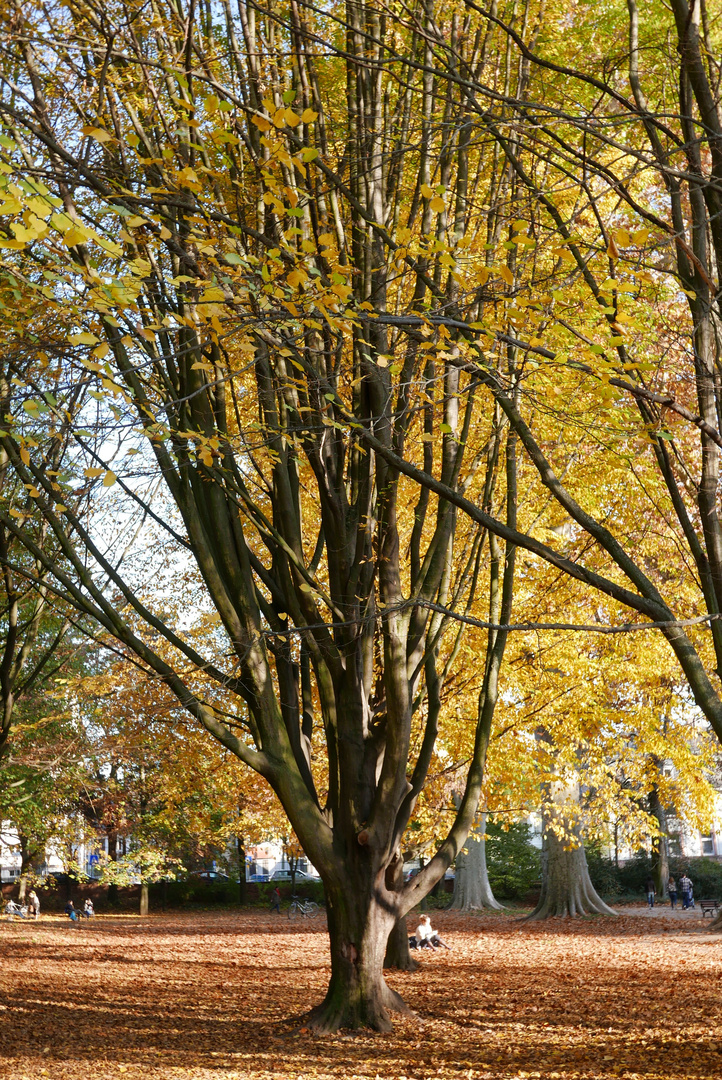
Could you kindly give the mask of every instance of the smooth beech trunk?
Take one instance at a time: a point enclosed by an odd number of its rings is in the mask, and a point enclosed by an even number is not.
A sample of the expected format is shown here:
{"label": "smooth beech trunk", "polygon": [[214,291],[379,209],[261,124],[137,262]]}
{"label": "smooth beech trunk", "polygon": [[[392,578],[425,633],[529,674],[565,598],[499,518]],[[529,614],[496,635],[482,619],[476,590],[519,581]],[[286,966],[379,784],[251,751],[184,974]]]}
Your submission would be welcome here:
{"label": "smooth beech trunk", "polygon": [[409,1011],[402,998],[386,984],[383,973],[384,958],[388,939],[397,919],[370,890],[347,889],[330,892],[327,887],[328,923],[331,952],[331,977],[325,1000],[311,1012],[309,1027],[318,1032],[330,1032],[342,1028],[370,1027],[381,1032],[392,1030],[391,1013]]}
{"label": "smooth beech trunk", "polygon": [[[414,971],[418,969],[418,963],[411,954],[408,941],[409,936],[406,916],[402,916],[394,924],[387,941],[383,968],[408,971]],[[400,890],[403,886],[403,860],[400,856],[387,871],[386,878],[393,889]]]}
{"label": "smooth beech trunk", "polygon": [[649,795],[649,806],[650,812],[657,820],[661,835],[652,840],[652,872],[655,883],[658,899],[663,900],[667,894],[667,887],[669,879],[668,826],[666,813],[660,797],[659,790],[656,783]]}
{"label": "smooth beech trunk", "polygon": [[486,860],[485,843],[486,814],[483,814],[480,826],[469,835],[463,852],[457,857],[456,864],[453,896],[451,908],[463,911],[481,910],[485,908],[493,910],[503,910],[503,906],[494,897],[489,880]]}
{"label": "smooth beech trunk", "polygon": [[[528,918],[534,920],[556,917],[570,917],[597,914],[615,916],[616,912],[600,898],[590,880],[584,847],[578,830],[569,827],[567,838],[560,840],[552,829],[548,830],[544,839],[542,892],[536,908]],[[569,833],[576,833],[577,847],[570,847]]]}

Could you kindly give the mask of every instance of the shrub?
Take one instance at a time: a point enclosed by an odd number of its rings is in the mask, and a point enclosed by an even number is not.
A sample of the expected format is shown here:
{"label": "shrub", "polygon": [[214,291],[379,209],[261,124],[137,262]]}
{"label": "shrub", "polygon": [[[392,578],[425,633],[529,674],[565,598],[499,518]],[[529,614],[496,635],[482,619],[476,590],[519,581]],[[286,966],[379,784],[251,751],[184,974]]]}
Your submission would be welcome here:
{"label": "shrub", "polygon": [[589,874],[593,885],[599,895],[609,900],[616,900],[621,896],[624,890],[620,876],[620,870],[612,860],[602,855],[600,849],[595,845],[588,845],[585,849]]}
{"label": "shrub", "polygon": [[693,894],[696,899],[722,899],[722,864],[714,860],[706,858],[688,858],[676,857],[670,860],[670,872],[678,882],[686,870],[693,884]]}
{"label": "shrub", "polygon": [[541,861],[539,849],[531,843],[531,827],[525,823],[513,823],[505,827],[495,822],[488,822],[486,828],[486,856],[489,881],[495,896],[499,899],[524,899],[532,888],[537,885],[540,874]]}

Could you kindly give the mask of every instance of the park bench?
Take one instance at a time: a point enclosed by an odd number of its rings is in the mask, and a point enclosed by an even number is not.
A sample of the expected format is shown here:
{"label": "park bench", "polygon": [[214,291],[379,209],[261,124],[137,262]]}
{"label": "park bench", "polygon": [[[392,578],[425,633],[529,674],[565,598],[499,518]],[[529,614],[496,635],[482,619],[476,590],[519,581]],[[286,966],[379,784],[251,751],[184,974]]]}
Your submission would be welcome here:
{"label": "park bench", "polygon": [[720,906],[720,901],[713,899],[705,899],[699,901],[699,905],[703,918],[709,913],[712,915],[716,914]]}

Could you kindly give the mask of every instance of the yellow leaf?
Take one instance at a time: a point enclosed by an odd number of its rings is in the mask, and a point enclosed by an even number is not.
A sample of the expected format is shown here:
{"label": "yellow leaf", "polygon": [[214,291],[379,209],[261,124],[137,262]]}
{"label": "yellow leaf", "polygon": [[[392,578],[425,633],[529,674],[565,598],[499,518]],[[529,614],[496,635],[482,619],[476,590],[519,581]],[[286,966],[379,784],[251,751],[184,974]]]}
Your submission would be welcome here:
{"label": "yellow leaf", "polygon": [[82,333],[69,336],[69,340],[72,345],[86,344],[91,345],[97,344],[99,340],[95,334],[88,332],[82,332]]}
{"label": "yellow leaf", "polygon": [[424,198],[429,199],[433,198],[434,194],[433,189],[429,185],[424,183],[421,186],[420,190],[421,194]]}
{"label": "yellow leaf", "polygon": [[93,355],[101,359],[107,355],[110,349],[108,342],[103,342],[94,349],[92,351]]}
{"label": "yellow leaf", "polygon": [[110,141],[113,137],[109,132],[102,128],[90,125],[86,125],[82,129],[83,134],[92,137],[101,144]]}
{"label": "yellow leaf", "polygon": [[288,274],[287,279],[288,284],[293,288],[300,287],[306,279],[305,273],[299,269],[294,269]]}
{"label": "yellow leaf", "polygon": [[499,269],[499,274],[504,281],[509,285],[513,285],[513,276],[511,272],[507,266],[501,266]]}
{"label": "yellow leaf", "polygon": [[117,479],[115,474],[111,471],[106,471],[103,481],[103,487],[110,487],[114,485]]}
{"label": "yellow leaf", "polygon": [[608,246],[606,252],[610,259],[616,260],[619,256],[619,251],[616,244],[613,236],[610,236]]}
{"label": "yellow leaf", "polygon": [[21,458],[22,462],[26,465],[30,465],[30,456],[29,451],[25,448],[21,448],[20,453]]}
{"label": "yellow leaf", "polygon": [[254,116],[252,119],[252,123],[256,126],[262,131],[268,131],[272,126],[270,122],[266,117],[258,116]]}
{"label": "yellow leaf", "polygon": [[311,123],[317,119],[318,113],[311,109],[305,109],[301,116],[301,119],[303,123],[307,124]]}
{"label": "yellow leaf", "polygon": [[198,184],[198,176],[192,168],[186,167],[178,172],[178,179],[180,183],[186,186],[190,186],[194,184]]}
{"label": "yellow leaf", "polygon": [[649,237],[650,233],[650,230],[645,228],[634,232],[631,238],[635,245],[640,245],[644,244]]}
{"label": "yellow leaf", "polygon": [[160,236],[162,240],[167,240],[171,238],[172,234],[164,225],[160,230]]}
{"label": "yellow leaf", "polygon": [[89,237],[90,234],[85,230],[78,226],[73,226],[66,231],[63,238],[65,243],[68,247],[73,247],[85,242]]}
{"label": "yellow leaf", "polygon": [[288,125],[295,128],[301,123],[301,118],[294,111],[290,109],[285,109],[285,120]]}
{"label": "yellow leaf", "polygon": [[225,301],[225,296],[223,290],[217,286],[208,286],[201,295],[200,300],[202,302],[211,302],[216,303]]}
{"label": "yellow leaf", "polygon": [[84,476],[92,479],[96,478],[104,473],[106,471],[102,468],[88,468],[84,470]]}
{"label": "yellow leaf", "polygon": [[134,215],[130,217],[125,219],[125,222],[129,227],[136,228],[148,223],[142,216]]}
{"label": "yellow leaf", "polygon": [[437,196],[430,200],[430,208],[433,212],[440,213],[445,210],[445,204],[442,198]]}

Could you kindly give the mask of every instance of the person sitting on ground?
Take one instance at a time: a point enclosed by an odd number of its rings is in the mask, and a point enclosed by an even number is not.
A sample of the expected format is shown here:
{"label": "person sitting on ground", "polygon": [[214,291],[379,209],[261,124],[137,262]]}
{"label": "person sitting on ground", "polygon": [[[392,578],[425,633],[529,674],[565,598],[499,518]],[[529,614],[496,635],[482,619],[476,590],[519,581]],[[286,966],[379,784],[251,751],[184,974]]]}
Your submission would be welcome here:
{"label": "person sitting on ground", "polygon": [[64,909],[64,913],[69,917],[72,922],[78,922],[78,914],[75,908],[72,900],[68,900],[66,904]]}
{"label": "person sitting on ground", "polygon": [[83,914],[86,918],[90,918],[94,916],[94,908],[92,900],[90,898],[86,898],[83,910]]}
{"label": "person sitting on ground", "polygon": [[29,909],[31,913],[33,913],[36,920],[39,918],[40,908],[40,902],[35,890],[31,890],[28,899]]}
{"label": "person sitting on ground", "polygon": [[645,888],[650,909],[654,907],[655,894],[656,890],[653,878],[650,876],[646,879]]}
{"label": "person sitting on ground", "polygon": [[410,948],[450,948],[439,936],[437,932],[432,929],[429,915],[422,915],[414,936],[409,941]]}

